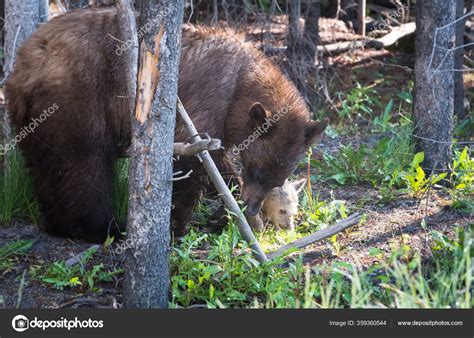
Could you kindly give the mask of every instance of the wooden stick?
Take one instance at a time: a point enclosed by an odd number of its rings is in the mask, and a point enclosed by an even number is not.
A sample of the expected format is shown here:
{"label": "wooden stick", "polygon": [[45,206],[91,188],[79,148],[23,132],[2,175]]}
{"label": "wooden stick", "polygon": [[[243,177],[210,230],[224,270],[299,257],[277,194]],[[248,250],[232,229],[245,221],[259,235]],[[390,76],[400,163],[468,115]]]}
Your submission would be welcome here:
{"label": "wooden stick", "polygon": [[208,139],[206,140],[202,140],[196,141],[192,143],[174,143],[173,148],[173,154],[183,156],[192,156],[197,154],[202,151],[207,150],[209,151],[221,149],[221,141],[218,139]]}
{"label": "wooden stick", "polygon": [[361,215],[359,213],[355,213],[349,217],[339,222],[334,225],[318,231],[314,233],[300,239],[294,241],[281,247],[275,251],[267,254],[267,257],[270,259],[277,257],[289,250],[295,248],[300,249],[331,236],[359,223],[361,219]]}
{"label": "wooden stick", "polygon": [[[260,263],[262,263],[268,260],[260,246],[239,206],[230,191],[219,172],[212,158],[207,150],[200,151],[198,156],[202,161],[205,168],[219,194],[227,208],[237,217],[237,224],[241,234],[252,250],[255,257]],[[178,97],[178,112],[191,138],[196,142],[198,142],[202,140],[199,134],[184,107],[180,99]]]}
{"label": "wooden stick", "polygon": [[[177,142],[173,144],[173,155],[184,156],[193,156],[204,150],[208,150],[210,151],[217,150],[221,148],[221,141],[218,139],[202,139],[204,140],[197,141],[193,143],[187,143]],[[130,147],[120,152],[118,156],[120,158],[128,158],[132,156],[132,151]]]}
{"label": "wooden stick", "polygon": [[65,265],[68,267],[70,267],[80,262],[86,253],[91,250],[97,250],[101,247],[98,245],[92,245],[92,246],[87,249],[88,250],[83,251],[76,255],[66,260]]}

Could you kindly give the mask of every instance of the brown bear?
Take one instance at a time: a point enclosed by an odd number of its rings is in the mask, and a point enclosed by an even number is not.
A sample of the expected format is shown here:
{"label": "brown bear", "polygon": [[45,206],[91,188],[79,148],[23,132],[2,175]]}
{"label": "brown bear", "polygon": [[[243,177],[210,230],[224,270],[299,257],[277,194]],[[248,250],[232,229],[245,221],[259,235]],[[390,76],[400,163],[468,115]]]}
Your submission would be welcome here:
{"label": "brown bear", "polygon": [[[44,229],[48,232],[61,236],[78,237],[97,242],[103,241],[109,234],[117,234],[119,230],[112,213],[112,182],[114,161],[130,143],[131,131],[131,116],[127,91],[126,71],[128,66],[118,52],[118,41],[123,39],[118,28],[115,8],[78,10],[60,16],[41,26],[22,47],[18,52],[15,69],[6,86],[7,101],[12,123],[17,133],[34,120],[41,118],[49,107],[58,107],[54,114],[50,114],[30,133],[20,140],[19,146],[33,175],[35,188],[42,207]],[[206,28],[186,27],[183,32],[179,85],[179,95],[199,131],[222,140],[225,150],[213,153],[213,157],[222,172],[232,171],[232,167],[226,159],[226,151],[235,146],[239,149],[242,165],[242,198],[250,215],[257,214],[266,195],[273,188],[282,185],[295,168],[307,149],[327,125],[313,121],[302,98],[293,85],[272,62],[241,36],[232,32]],[[193,169],[190,179],[176,182],[173,187],[173,229],[180,232],[189,220],[194,206],[207,182],[207,176],[197,158],[186,157],[175,161],[175,171]],[[181,142],[189,139],[179,118],[175,130],[175,141]]]}

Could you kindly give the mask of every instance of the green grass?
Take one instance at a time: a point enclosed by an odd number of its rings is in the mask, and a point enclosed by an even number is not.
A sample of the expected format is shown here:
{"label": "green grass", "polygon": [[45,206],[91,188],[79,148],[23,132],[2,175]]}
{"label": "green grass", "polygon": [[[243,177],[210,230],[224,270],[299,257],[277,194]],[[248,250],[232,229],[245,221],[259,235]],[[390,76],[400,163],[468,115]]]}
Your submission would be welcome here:
{"label": "green grass", "polygon": [[[40,212],[39,205],[32,189],[32,181],[27,171],[24,166],[23,160],[19,152],[15,150],[8,153],[7,158],[9,165],[8,169],[0,177],[0,224],[9,224],[15,219],[23,219],[32,223],[38,223],[40,216]],[[1,164],[5,158],[1,157],[0,162]]]}
{"label": "green grass", "polygon": [[32,247],[33,241],[31,240],[16,240],[6,244],[6,245],[0,248],[0,275],[10,272],[19,261],[20,258],[25,255],[27,251]]}
{"label": "green grass", "polygon": [[113,208],[115,216],[118,222],[122,223],[126,222],[128,206],[128,186],[129,164],[129,159],[118,159],[115,164],[114,182],[113,201]]}
{"label": "green grass", "polygon": [[[16,219],[20,219],[33,224],[38,224],[41,218],[40,207],[32,187],[32,180],[28,171],[25,167],[23,159],[19,152],[16,150],[7,154],[8,169],[0,177],[0,224],[9,225]],[[128,159],[119,159],[115,165],[113,203],[115,214],[119,222],[125,222],[127,217],[128,197],[128,172],[129,164]],[[3,163],[4,157],[0,157],[0,163]]]}
{"label": "green grass", "polygon": [[[303,263],[301,256],[285,266],[282,259],[260,265],[253,259],[246,243],[242,241],[235,226],[231,225],[221,236],[211,235],[203,235],[193,231],[187,235],[182,243],[174,248],[171,258],[172,276],[172,295],[170,307],[186,307],[198,304],[211,308],[246,307],[261,308],[364,308],[368,307],[391,308],[471,308],[473,304],[472,263],[471,259],[472,229],[458,228],[456,240],[451,240],[436,231],[432,233],[434,255],[427,260],[422,260],[418,254],[410,256],[405,249],[395,249],[389,253],[382,252],[378,249],[372,249],[371,254],[383,256],[382,263],[364,269],[359,265],[338,261],[311,269]],[[205,257],[197,256],[196,251],[205,241],[209,241],[210,249]]]}
{"label": "green grass", "polygon": [[323,229],[340,220],[347,217],[350,213],[344,201],[337,200],[327,201],[320,201],[318,196],[312,191],[310,192],[306,189],[303,196],[300,201],[298,215],[295,215],[299,221],[295,231],[287,230],[282,230],[278,231],[271,225],[265,227],[263,231],[256,234],[258,240],[264,250],[271,251],[275,250],[285,244],[308,235],[318,230]]}

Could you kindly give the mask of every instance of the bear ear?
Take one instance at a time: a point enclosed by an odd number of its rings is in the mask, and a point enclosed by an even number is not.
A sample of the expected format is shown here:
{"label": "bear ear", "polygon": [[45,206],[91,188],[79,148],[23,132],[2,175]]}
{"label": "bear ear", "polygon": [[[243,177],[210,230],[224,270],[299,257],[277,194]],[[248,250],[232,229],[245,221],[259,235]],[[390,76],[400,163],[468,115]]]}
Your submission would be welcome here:
{"label": "bear ear", "polygon": [[291,183],[296,192],[299,194],[304,187],[304,186],[306,182],[306,178],[303,178],[301,179]]}
{"label": "bear ear", "polygon": [[324,131],[327,126],[329,122],[329,118],[325,118],[324,120],[320,122],[314,121],[310,122],[305,128],[305,142],[307,146],[309,146],[313,144],[316,140],[319,135]]}
{"label": "bear ear", "polygon": [[269,117],[269,114],[265,109],[261,103],[257,102],[252,105],[252,106],[249,111],[250,118],[256,123],[258,124],[262,124],[266,121],[265,119]]}

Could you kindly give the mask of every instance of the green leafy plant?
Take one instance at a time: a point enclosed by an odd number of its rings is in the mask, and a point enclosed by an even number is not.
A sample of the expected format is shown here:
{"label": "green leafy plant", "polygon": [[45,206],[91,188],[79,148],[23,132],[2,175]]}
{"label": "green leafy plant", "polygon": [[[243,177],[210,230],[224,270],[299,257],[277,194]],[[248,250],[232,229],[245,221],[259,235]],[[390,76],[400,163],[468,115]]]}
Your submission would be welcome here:
{"label": "green leafy plant", "polygon": [[451,184],[453,188],[448,190],[453,200],[453,207],[469,214],[474,215],[474,159],[469,156],[468,148],[466,147],[461,151],[455,151],[455,156],[453,163],[451,177]]}
{"label": "green leafy plant", "polygon": [[414,157],[409,171],[403,173],[403,177],[407,183],[407,187],[411,193],[415,198],[419,198],[428,190],[430,186],[434,186],[446,177],[448,173],[435,174],[430,175],[432,176],[427,176],[424,171],[420,165],[424,159],[424,153],[419,151]]}
{"label": "green leafy plant", "polygon": [[373,113],[373,108],[376,104],[380,104],[376,98],[376,91],[372,88],[367,86],[363,86],[359,83],[358,82],[348,95],[340,92],[336,93],[338,97],[341,104],[341,108],[339,111],[339,118],[342,119],[349,118],[351,119],[355,116],[360,116],[371,117]]}
{"label": "green leafy plant", "polygon": [[455,157],[453,161],[452,174],[451,178],[455,186],[454,189],[462,192],[468,194],[474,193],[474,159],[469,156],[468,148],[466,147],[460,152],[455,150]]}
{"label": "green leafy plant", "polygon": [[392,116],[392,111],[394,102],[392,98],[386,106],[382,115],[380,116],[376,116],[373,121],[374,129],[375,131],[380,132],[385,132],[389,130],[395,126],[392,122],[391,124]]}
{"label": "green leafy plant", "polygon": [[95,247],[88,250],[83,256],[78,264],[68,267],[64,261],[55,262],[46,268],[44,274],[40,275],[39,278],[44,283],[49,284],[54,288],[61,290],[67,287],[73,288],[77,287],[81,287],[85,290],[89,290],[93,292],[100,292],[101,290],[97,285],[97,283],[104,282],[108,282],[112,281],[114,276],[123,272],[123,269],[117,269],[113,271],[106,271],[102,263],[90,266],[89,261],[97,250]]}

